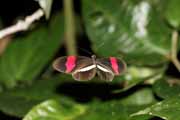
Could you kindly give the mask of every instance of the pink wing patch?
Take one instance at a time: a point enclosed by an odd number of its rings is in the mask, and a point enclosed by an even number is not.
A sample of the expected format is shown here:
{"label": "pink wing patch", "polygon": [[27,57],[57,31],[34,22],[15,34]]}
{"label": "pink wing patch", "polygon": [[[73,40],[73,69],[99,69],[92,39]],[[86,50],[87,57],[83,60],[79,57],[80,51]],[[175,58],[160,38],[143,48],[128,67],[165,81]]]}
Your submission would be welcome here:
{"label": "pink wing patch", "polygon": [[114,57],[110,57],[111,66],[117,76],[119,73],[119,67],[117,61],[118,60]]}
{"label": "pink wing patch", "polygon": [[66,64],[66,73],[70,73],[74,68],[76,65],[76,56],[68,56],[67,59],[65,66]]}

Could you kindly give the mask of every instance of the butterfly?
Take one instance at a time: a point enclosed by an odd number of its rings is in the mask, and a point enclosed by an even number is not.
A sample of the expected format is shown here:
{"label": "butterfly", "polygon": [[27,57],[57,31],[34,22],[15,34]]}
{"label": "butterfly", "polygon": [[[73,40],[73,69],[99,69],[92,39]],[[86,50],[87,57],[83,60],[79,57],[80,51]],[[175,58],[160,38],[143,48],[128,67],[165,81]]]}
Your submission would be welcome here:
{"label": "butterfly", "polygon": [[96,73],[98,73],[97,74],[101,80],[110,81],[112,81],[114,77],[114,76],[118,76],[122,74],[126,69],[126,63],[122,60],[115,57],[104,58],[96,59],[96,57],[94,54],[91,58],[83,56],[65,56],[57,58],[53,63],[53,68],[58,71],[63,73],[72,74],[72,76],[75,80],[82,81],[86,81],[90,80],[95,77]]}

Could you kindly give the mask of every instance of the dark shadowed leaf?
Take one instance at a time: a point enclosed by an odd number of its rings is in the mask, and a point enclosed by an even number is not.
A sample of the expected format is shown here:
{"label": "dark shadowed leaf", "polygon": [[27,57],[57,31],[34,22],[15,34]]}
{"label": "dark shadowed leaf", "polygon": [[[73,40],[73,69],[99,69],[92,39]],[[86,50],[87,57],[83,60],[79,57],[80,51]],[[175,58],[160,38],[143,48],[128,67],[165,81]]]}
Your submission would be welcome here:
{"label": "dark shadowed leaf", "polygon": [[25,97],[22,97],[7,93],[1,93],[0,96],[0,110],[5,113],[12,116],[23,117],[32,107],[33,106],[41,102],[41,100],[30,100]]}
{"label": "dark shadowed leaf", "polygon": [[165,99],[168,98],[169,98],[180,95],[180,79],[171,78],[165,77],[167,78],[163,78],[155,82],[154,86],[153,84],[153,89],[157,95],[158,96]]}
{"label": "dark shadowed leaf", "polygon": [[41,80],[35,81],[32,85],[26,86],[28,85],[22,86],[20,88],[20,86],[4,92],[0,93],[0,110],[7,114],[13,115],[14,116],[23,117],[34,105],[38,104],[43,101],[47,99],[53,98],[58,96],[55,92],[56,89],[59,84],[60,83],[64,80],[66,80],[66,77],[62,76],[58,76],[53,78],[45,80]]}
{"label": "dark shadowed leaf", "polygon": [[63,33],[64,29],[63,28],[63,17],[60,15],[58,15],[53,18],[48,27],[46,26],[42,26],[37,29],[32,31],[21,37],[19,37],[13,40],[14,42],[11,43],[8,47],[5,52],[0,59],[0,71],[1,75],[0,78],[0,82],[4,83],[6,86],[10,87],[15,85],[17,81],[31,81],[39,75],[42,70],[52,58],[52,57],[55,53],[59,47],[62,41]]}

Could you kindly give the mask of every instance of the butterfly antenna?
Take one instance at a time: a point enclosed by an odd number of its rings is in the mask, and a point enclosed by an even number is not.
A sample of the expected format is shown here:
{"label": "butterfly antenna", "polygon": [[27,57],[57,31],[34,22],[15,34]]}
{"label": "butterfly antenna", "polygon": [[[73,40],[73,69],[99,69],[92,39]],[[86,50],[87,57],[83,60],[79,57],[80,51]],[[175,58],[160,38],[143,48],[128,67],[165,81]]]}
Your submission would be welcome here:
{"label": "butterfly antenna", "polygon": [[80,50],[86,53],[90,56],[94,55],[93,54],[93,53],[83,48],[79,47],[78,47]]}

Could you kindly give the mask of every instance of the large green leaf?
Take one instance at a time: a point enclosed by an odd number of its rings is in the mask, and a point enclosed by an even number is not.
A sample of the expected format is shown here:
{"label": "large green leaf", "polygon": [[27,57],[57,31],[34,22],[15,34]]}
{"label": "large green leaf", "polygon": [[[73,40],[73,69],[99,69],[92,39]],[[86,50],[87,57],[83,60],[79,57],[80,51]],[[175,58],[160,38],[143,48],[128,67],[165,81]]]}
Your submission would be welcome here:
{"label": "large green leaf", "polygon": [[6,93],[1,93],[0,96],[0,111],[4,113],[12,116],[23,117],[32,107],[33,106],[41,102],[43,100],[38,100],[36,99],[32,100],[32,99],[30,100],[25,97],[17,96],[12,94]]}
{"label": "large green leaf", "polygon": [[116,120],[128,120],[128,115],[126,112],[126,108],[121,104],[117,102],[110,102],[104,103],[98,102],[94,102],[88,106],[84,106],[77,104],[68,104],[61,101],[53,100],[48,100],[39,105],[35,107],[27,114],[23,120],[70,120],[68,119],[75,120],[98,120],[100,119],[107,120],[111,119]]}
{"label": "large green leaf", "polygon": [[165,99],[168,98],[175,97],[173,96],[178,96],[180,93],[180,80],[178,79],[170,78],[166,77],[168,78],[163,78],[155,82],[154,86],[153,84],[153,89],[157,95],[158,96]]}
{"label": "large green leaf", "polygon": [[72,119],[71,120],[75,118],[79,115],[83,114],[85,111],[86,107],[85,107],[82,105],[74,104],[71,102],[67,100],[60,101],[56,100],[48,100],[35,107],[27,114],[23,120],[68,120]]}
{"label": "large green leaf", "polygon": [[5,83],[5,85],[9,87],[15,85],[17,81],[30,81],[32,80],[39,75],[42,70],[52,58],[52,57],[60,46],[63,35],[64,28],[63,25],[63,17],[60,15],[58,15],[53,18],[48,27],[46,26],[42,26],[37,29],[30,32],[29,32],[23,36],[14,39],[13,42],[8,47],[5,52],[0,59],[0,74],[1,72],[0,78],[0,82]]}
{"label": "large green leaf", "polygon": [[167,99],[163,101],[151,106],[152,107],[147,107],[147,108],[138,112],[134,114],[132,114],[133,117],[144,115],[156,116],[166,120],[180,120],[180,115],[179,117],[180,111],[180,97],[178,96],[179,97],[175,97],[173,98]]}
{"label": "large green leaf", "polygon": [[165,1],[161,0],[156,0],[151,2],[147,0],[123,0],[117,1],[119,0],[113,0],[105,2],[102,0],[83,0],[83,15],[86,29],[92,43],[94,51],[98,54],[102,56],[124,56],[125,60],[129,63],[152,65],[159,64],[167,61],[166,56],[169,54],[171,45],[170,36],[171,32],[167,25],[165,24],[164,19],[160,15],[161,4]]}
{"label": "large green leaf", "polygon": [[178,0],[167,0],[169,1],[165,1],[167,2],[167,6],[165,10],[165,15],[167,20],[172,26],[176,28],[180,27],[180,11],[179,13],[180,9],[180,1]]}

